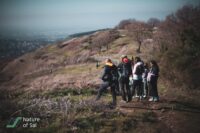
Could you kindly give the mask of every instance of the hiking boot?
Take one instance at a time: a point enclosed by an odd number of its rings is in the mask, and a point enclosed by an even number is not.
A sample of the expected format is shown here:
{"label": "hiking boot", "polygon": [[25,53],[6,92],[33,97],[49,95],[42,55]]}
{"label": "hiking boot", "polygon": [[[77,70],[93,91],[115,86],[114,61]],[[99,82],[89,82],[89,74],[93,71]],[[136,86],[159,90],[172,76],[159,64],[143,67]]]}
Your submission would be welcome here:
{"label": "hiking boot", "polygon": [[128,99],[126,102],[128,103],[132,101],[132,99]]}
{"label": "hiking boot", "polygon": [[154,101],[154,98],[153,97],[149,97],[151,98],[147,101],[151,101],[149,102]]}
{"label": "hiking boot", "polygon": [[147,96],[145,95],[143,95],[143,98],[147,98]]}
{"label": "hiking boot", "polygon": [[154,97],[153,100],[154,102],[158,102],[159,100],[159,98],[158,97]]}
{"label": "hiking boot", "polygon": [[137,95],[134,97],[138,98],[140,96]]}
{"label": "hiking boot", "polygon": [[139,96],[139,100],[142,100],[144,98],[141,96]]}

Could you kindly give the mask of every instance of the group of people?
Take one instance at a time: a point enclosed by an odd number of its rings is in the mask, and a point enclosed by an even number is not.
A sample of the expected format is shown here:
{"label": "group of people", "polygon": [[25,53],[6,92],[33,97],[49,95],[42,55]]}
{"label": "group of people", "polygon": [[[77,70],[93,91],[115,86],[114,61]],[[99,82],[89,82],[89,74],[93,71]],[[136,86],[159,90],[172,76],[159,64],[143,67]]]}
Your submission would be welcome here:
{"label": "group of people", "polygon": [[110,87],[111,88],[112,98],[112,105],[116,106],[116,101],[117,94],[121,94],[122,98],[122,102],[128,102],[132,101],[133,98],[138,98],[138,100],[149,98],[150,99],[147,100],[156,102],[160,100],[159,99],[157,88],[157,82],[159,74],[159,68],[156,62],[157,61],[152,60],[148,63],[144,63],[140,58],[141,57],[135,57],[134,59],[130,60],[126,55],[122,55],[120,60],[120,64],[117,66],[113,63],[111,59],[107,58],[105,61],[104,71],[102,77],[100,78],[104,81],[103,82],[100,87],[97,95],[96,100],[99,100],[102,94],[106,89]]}

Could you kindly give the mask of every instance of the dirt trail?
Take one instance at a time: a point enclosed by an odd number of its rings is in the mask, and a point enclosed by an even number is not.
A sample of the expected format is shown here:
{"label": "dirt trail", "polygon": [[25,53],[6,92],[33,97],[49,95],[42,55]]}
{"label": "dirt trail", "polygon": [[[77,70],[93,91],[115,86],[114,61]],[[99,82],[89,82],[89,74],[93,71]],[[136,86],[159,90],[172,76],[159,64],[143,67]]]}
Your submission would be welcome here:
{"label": "dirt trail", "polygon": [[[135,98],[132,102],[128,103],[119,103],[117,108],[119,109],[121,113],[135,116],[135,117],[139,114],[145,115],[142,121],[150,121],[151,124],[149,126],[156,128],[157,131],[152,131],[154,132],[169,133],[167,132],[178,133],[186,133],[190,132],[195,133],[199,133],[200,131],[199,122],[200,124],[200,105],[184,100],[178,99],[176,96],[176,99],[171,99],[164,97],[158,102],[150,102],[146,100],[138,101]],[[142,126],[144,130],[137,131],[139,132],[146,131],[148,128],[144,122],[140,123],[141,128]],[[164,130],[160,128],[164,128],[166,130]],[[155,120],[157,122],[152,122]]]}

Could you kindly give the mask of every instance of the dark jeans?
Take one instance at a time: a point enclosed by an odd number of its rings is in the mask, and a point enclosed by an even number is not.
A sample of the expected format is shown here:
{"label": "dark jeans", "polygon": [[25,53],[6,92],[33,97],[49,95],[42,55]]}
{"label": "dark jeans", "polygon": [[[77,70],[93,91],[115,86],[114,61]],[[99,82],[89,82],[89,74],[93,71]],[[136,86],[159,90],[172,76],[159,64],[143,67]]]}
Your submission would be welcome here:
{"label": "dark jeans", "polygon": [[103,82],[100,87],[98,91],[98,93],[96,99],[97,100],[99,100],[103,92],[109,87],[111,88],[112,97],[113,101],[113,103],[112,101],[113,105],[116,105],[116,97],[115,86],[116,86],[115,82],[110,82],[112,83],[108,82]]}
{"label": "dark jeans", "polygon": [[158,77],[153,77],[149,83],[149,96],[154,97],[158,97],[157,84]]}
{"label": "dark jeans", "polygon": [[119,81],[119,85],[122,92],[122,98],[123,100],[128,102],[132,100],[132,98],[129,84],[129,78],[121,78]]}
{"label": "dark jeans", "polygon": [[116,95],[120,95],[121,93],[121,91],[119,87],[119,82],[118,81],[114,81],[113,83],[115,87],[115,91]]}
{"label": "dark jeans", "polygon": [[148,96],[149,94],[148,86],[147,81],[147,79],[143,79],[143,95]]}
{"label": "dark jeans", "polygon": [[[134,80],[133,82],[133,86],[132,90],[133,88],[132,92],[132,96],[135,95],[136,91],[137,91],[137,95],[140,96],[142,96],[143,91],[142,86],[142,79],[138,79],[140,80]],[[136,89],[137,89],[138,90],[136,90]]]}

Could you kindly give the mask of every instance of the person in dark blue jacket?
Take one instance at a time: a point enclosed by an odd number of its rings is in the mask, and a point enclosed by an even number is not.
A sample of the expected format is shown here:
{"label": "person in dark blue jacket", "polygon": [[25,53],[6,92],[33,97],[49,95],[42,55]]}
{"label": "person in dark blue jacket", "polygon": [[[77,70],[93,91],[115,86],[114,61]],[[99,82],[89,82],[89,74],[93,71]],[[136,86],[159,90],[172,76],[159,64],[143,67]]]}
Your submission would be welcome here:
{"label": "person in dark blue jacket", "polygon": [[112,105],[114,105],[115,107],[116,103],[116,86],[118,83],[117,84],[118,79],[117,75],[114,74],[117,74],[117,67],[112,63],[111,59],[106,59],[105,63],[104,70],[103,74],[101,78],[103,81],[103,82],[100,87],[98,91],[97,98],[96,96],[96,101],[99,100],[103,92],[109,87],[111,88],[112,96],[113,102],[112,100]]}
{"label": "person in dark blue jacket", "polygon": [[149,84],[149,94],[150,98],[149,101],[155,101],[155,102],[159,101],[159,99],[157,87],[157,82],[159,75],[159,67],[156,62],[157,61],[151,60],[150,63],[150,69],[148,73],[147,80]]}
{"label": "person in dark blue jacket", "polygon": [[132,76],[132,66],[131,62],[126,55],[122,55],[121,58],[121,62],[118,66],[119,80],[119,85],[122,92],[122,98],[123,102],[130,102],[132,100],[131,89],[130,91],[129,81],[129,77]]}

